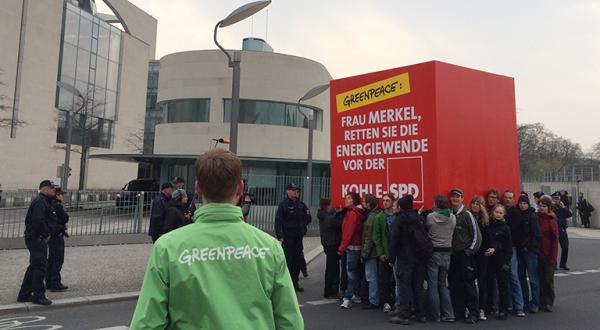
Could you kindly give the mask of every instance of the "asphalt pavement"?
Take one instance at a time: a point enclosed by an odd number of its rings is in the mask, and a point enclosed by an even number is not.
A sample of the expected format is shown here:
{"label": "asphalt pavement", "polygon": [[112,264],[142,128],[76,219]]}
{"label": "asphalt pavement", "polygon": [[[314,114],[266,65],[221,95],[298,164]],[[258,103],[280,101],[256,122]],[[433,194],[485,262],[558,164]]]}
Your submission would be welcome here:
{"label": "asphalt pavement", "polygon": [[[492,319],[474,325],[438,323],[411,324],[411,328],[418,329],[432,328],[463,329],[471,327],[485,329],[598,329],[600,318],[597,308],[600,304],[600,258],[598,258],[600,247],[600,239],[571,238],[570,264],[571,272],[558,272],[555,278],[557,297],[553,313],[528,314],[525,318],[510,317],[506,322]],[[298,294],[298,299],[305,322],[306,329],[325,329],[329,330],[342,329],[396,329],[403,326],[390,324],[385,314],[379,310],[362,310],[359,306],[348,310],[340,310],[338,301],[321,299],[325,257],[321,255],[308,265],[310,277],[301,279],[301,283],[307,291]],[[41,329],[105,329],[116,330],[127,329],[135,306],[135,301],[128,301],[48,310],[41,309],[31,313],[25,313],[7,316],[0,316],[0,330],[4,324],[28,321],[36,321],[25,325],[45,325]]]}

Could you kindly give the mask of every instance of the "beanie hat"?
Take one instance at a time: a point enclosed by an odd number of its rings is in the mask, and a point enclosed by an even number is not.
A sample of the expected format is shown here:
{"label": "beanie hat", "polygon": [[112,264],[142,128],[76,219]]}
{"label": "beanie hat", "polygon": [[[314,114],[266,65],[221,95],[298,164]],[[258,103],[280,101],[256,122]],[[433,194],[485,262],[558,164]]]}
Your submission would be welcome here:
{"label": "beanie hat", "polygon": [[414,198],[413,196],[409,194],[399,199],[398,202],[399,207],[403,210],[410,210],[414,208],[413,206],[413,202]]}
{"label": "beanie hat", "polygon": [[524,195],[521,195],[518,200],[519,205],[521,203],[528,203],[526,204],[530,205],[530,201],[528,196]]}
{"label": "beanie hat", "polygon": [[171,199],[176,201],[180,200],[185,197],[187,197],[187,194],[185,190],[181,189],[176,189],[178,190],[173,191]]}

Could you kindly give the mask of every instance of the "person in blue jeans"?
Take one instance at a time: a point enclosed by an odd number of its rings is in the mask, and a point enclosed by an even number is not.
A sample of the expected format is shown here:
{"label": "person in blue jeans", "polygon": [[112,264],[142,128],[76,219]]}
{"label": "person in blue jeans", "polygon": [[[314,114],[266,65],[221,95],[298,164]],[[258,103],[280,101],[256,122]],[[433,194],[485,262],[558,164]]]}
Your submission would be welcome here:
{"label": "person in blue jeans", "polygon": [[363,230],[361,252],[361,258],[365,265],[365,278],[368,284],[368,297],[369,303],[362,308],[367,309],[375,309],[379,308],[380,303],[378,267],[379,260],[373,237],[373,225],[374,219],[383,211],[379,208],[377,199],[374,195],[368,194],[364,196],[362,205],[365,210],[365,215],[366,219],[363,224]]}
{"label": "person in blue jeans", "polygon": [[342,239],[337,252],[341,257],[345,252],[346,258],[348,282],[343,301],[340,307],[343,309],[350,309],[353,303],[360,304],[359,291],[362,278],[360,270],[360,261],[362,240],[363,212],[362,208],[359,208],[360,202],[360,197],[357,193],[351,192],[345,196],[346,211],[342,225]]}
{"label": "person in blue jeans", "polygon": [[513,241],[519,241],[515,244],[519,247],[517,253],[518,261],[518,270],[525,307],[532,313],[538,313],[540,304],[539,300],[540,292],[538,259],[537,255],[541,239],[541,233],[537,216],[530,204],[528,196],[521,196],[518,202],[521,226],[513,238]]}
{"label": "person in blue jeans", "polygon": [[427,265],[427,273],[428,293],[431,316],[432,320],[437,322],[441,321],[454,322],[455,318],[449,291],[447,284],[447,280],[452,250],[452,242],[453,234],[456,224],[456,218],[449,208],[448,198],[446,196],[438,195],[434,197],[435,205],[434,211],[427,216],[426,221],[429,237],[433,243],[434,251]]}
{"label": "person in blue jeans", "polygon": [[510,190],[507,190],[503,192],[502,201],[506,209],[505,216],[506,221],[511,231],[512,245],[512,254],[510,262],[510,277],[508,295],[512,300],[512,304],[515,314],[519,317],[525,317],[523,294],[519,277],[518,266],[518,255],[517,253],[520,248],[520,240],[515,238],[521,234],[520,231],[522,226],[519,209],[514,206],[515,196],[514,192]]}

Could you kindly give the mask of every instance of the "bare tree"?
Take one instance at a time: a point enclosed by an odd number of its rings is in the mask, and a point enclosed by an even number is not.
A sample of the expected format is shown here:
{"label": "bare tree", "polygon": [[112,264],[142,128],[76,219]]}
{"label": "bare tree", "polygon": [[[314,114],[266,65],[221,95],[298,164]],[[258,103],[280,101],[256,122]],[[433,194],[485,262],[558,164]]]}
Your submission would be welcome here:
{"label": "bare tree", "polygon": [[144,128],[139,128],[134,131],[129,133],[128,137],[127,137],[126,141],[132,151],[138,153],[142,154],[144,151]]}
{"label": "bare tree", "polygon": [[[13,107],[5,103],[11,99],[7,96],[0,93],[0,128],[9,128],[14,126],[21,127],[26,125],[26,122],[12,117],[12,114],[7,115],[6,113],[10,113]],[[0,86],[3,87],[7,85],[0,80]],[[0,69],[0,75],[3,73]]]}
{"label": "bare tree", "polygon": [[[75,151],[80,153],[79,190],[85,190],[85,181],[87,166],[87,162],[90,150],[94,143],[99,137],[97,134],[101,121],[98,119],[103,116],[106,103],[104,99],[99,99],[94,97],[94,89],[90,88],[80,96],[75,96],[73,104],[63,110],[70,113],[72,134],[72,145],[71,150],[76,149],[75,145],[79,145],[79,150]],[[65,133],[68,134],[68,124],[66,122]]]}

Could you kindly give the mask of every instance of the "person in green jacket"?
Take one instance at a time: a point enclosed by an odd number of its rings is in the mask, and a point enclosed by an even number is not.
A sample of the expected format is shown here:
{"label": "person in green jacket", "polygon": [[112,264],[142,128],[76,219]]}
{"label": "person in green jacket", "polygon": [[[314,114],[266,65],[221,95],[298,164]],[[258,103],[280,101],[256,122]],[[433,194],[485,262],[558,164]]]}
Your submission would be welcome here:
{"label": "person in green jacket", "polygon": [[388,313],[392,311],[392,307],[395,303],[394,292],[395,292],[394,275],[394,271],[389,265],[387,260],[389,255],[389,243],[391,223],[395,217],[392,208],[395,197],[391,194],[384,194],[382,198],[383,211],[376,215],[373,221],[373,241],[375,245],[376,254],[379,258],[379,267],[380,279],[379,283],[380,293],[380,298],[383,303],[383,308],[384,312]]}
{"label": "person in green jacket", "polygon": [[363,208],[368,211],[367,217],[363,224],[363,232],[361,254],[361,258],[364,263],[365,271],[365,278],[368,283],[369,295],[369,303],[362,308],[367,309],[378,309],[380,304],[379,282],[378,273],[378,256],[373,239],[373,226],[374,218],[382,212],[378,205],[378,201],[376,197],[371,194],[364,195],[363,204]]}
{"label": "person in green jacket", "polygon": [[235,206],[243,192],[242,165],[238,157],[224,149],[213,149],[199,157],[195,164],[197,181],[196,192],[204,198],[205,204],[194,212],[194,223],[167,233],[157,240],[152,250],[137,304],[130,327],[132,329],[304,329],[304,324],[281,245],[275,238],[244,222],[241,208]]}

